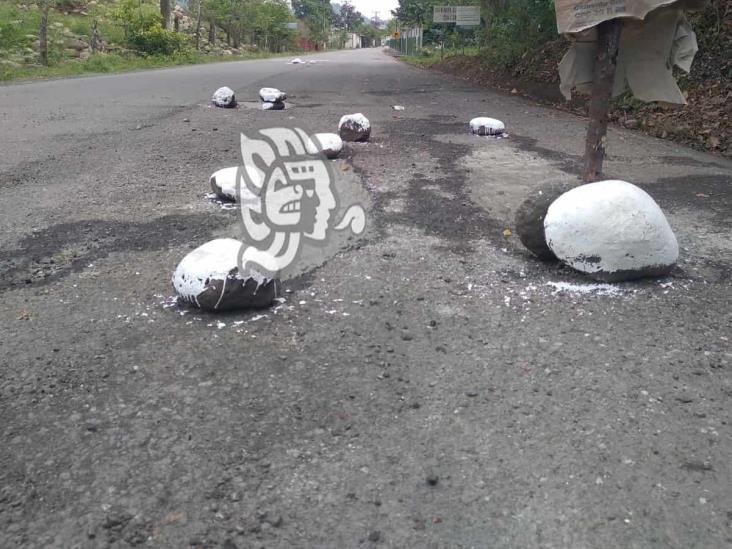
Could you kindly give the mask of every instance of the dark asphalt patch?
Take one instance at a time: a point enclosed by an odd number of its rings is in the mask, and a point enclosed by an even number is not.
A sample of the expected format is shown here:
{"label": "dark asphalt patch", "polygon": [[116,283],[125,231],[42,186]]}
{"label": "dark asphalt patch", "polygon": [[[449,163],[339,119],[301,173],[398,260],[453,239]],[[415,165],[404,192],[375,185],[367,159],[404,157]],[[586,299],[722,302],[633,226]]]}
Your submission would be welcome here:
{"label": "dark asphalt patch", "polygon": [[231,224],[231,217],[208,213],[193,215],[173,215],[153,220],[147,223],[130,223],[90,220],[55,225],[24,238],[17,249],[0,251],[0,293],[29,285],[44,285],[84,269],[89,263],[107,256],[112,252],[129,251],[146,251],[166,249],[170,247],[208,240],[212,231]]}
{"label": "dark asphalt patch", "polygon": [[553,162],[557,164],[557,168],[568,174],[577,176],[581,175],[582,156],[573,154],[559,152],[554,150],[537,145],[538,139],[512,134],[510,134],[510,138],[518,147],[521,151],[536,153],[542,158]]}

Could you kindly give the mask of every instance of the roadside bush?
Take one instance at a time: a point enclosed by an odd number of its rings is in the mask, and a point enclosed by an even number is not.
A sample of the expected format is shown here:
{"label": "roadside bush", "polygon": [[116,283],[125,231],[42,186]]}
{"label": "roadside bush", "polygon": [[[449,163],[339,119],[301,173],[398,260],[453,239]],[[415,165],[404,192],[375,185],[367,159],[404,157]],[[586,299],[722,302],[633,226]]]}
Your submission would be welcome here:
{"label": "roadside bush", "polygon": [[129,38],[130,46],[139,52],[151,55],[172,55],[184,52],[190,47],[190,38],[183,34],[164,29],[158,24],[156,24],[147,29],[133,32]]}
{"label": "roadside bush", "polygon": [[528,52],[540,48],[548,42],[557,39],[556,20],[553,0],[514,0],[507,3],[506,7],[493,10],[487,18],[489,25],[487,32],[487,45],[485,54],[493,64],[504,69],[509,69],[514,65]]}

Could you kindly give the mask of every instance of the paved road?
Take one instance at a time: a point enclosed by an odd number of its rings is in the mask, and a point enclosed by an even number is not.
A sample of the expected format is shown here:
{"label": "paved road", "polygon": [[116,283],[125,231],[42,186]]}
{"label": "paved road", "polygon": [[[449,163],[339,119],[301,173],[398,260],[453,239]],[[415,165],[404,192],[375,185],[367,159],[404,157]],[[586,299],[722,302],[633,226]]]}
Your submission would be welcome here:
{"label": "paved road", "polygon": [[[502,236],[524,194],[541,179],[577,176],[585,122],[579,118],[402,65],[376,49],[319,55],[317,64],[291,65],[280,59],[0,86],[0,319],[0,547],[91,547],[440,548],[732,548],[732,324],[731,163],[627,131],[611,130],[607,174],[642,184],[664,208],[683,248],[679,269],[667,279],[621,284],[610,294],[558,291],[557,284],[583,285],[587,281],[565,268],[532,260],[513,236]],[[364,112],[375,126],[371,144],[350,146],[342,170],[356,175],[368,207],[369,229],[363,239],[343,247],[312,272],[289,281],[285,302],[273,311],[212,316],[170,306],[170,274],[184,254],[214,236],[234,235],[236,214],[206,200],[208,175],[239,160],[239,132],[290,123],[311,131],[332,131],[343,113]],[[245,102],[265,84],[290,91],[294,108],[279,113],[208,108],[208,98],[219,85],[230,85]],[[512,136],[500,142],[468,137],[465,123],[480,113],[505,119]]]}

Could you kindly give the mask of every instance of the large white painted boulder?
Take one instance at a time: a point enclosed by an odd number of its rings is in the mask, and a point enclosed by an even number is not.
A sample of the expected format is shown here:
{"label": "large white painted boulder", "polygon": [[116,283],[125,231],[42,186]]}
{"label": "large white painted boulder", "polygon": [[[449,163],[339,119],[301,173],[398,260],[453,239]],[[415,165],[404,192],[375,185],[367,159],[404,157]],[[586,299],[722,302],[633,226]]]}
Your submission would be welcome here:
{"label": "large white painted boulder", "polygon": [[225,108],[232,108],[236,106],[236,102],[235,95],[234,91],[227,87],[223,87],[216,90],[213,95],[212,100],[213,104],[218,107]]}
{"label": "large white painted boulder", "polygon": [[361,113],[357,113],[343,116],[339,123],[339,136],[345,141],[368,141],[371,134],[371,125],[369,120]]}
{"label": "large white painted boulder", "polygon": [[322,152],[328,159],[333,159],[339,156],[343,149],[343,141],[339,135],[331,133],[319,133],[312,136],[309,140],[307,146],[307,150],[309,154],[318,154]]}
{"label": "large white painted boulder", "polygon": [[563,194],[551,204],[544,220],[545,235],[548,246],[557,257],[572,267],[602,281],[611,282],[667,274],[678,260],[679,247],[675,236],[659,206],[645,191],[625,181],[609,180],[579,186]]}
{"label": "large white painted boulder", "polygon": [[274,103],[284,102],[287,98],[287,94],[275,88],[262,88],[259,92],[260,97],[263,102]]}
{"label": "large white painted boulder", "polygon": [[239,258],[242,242],[229,238],[210,241],[185,256],[178,266],[172,278],[173,287],[180,300],[205,310],[218,311],[248,308],[260,308],[268,306],[277,298],[280,284],[279,280],[268,278],[252,270],[242,273],[239,268]]}
{"label": "large white painted boulder", "polygon": [[476,135],[485,136],[500,136],[504,134],[505,130],[505,124],[501,121],[493,118],[485,117],[480,117],[470,120],[470,126],[471,132]]}
{"label": "large white painted boulder", "polygon": [[219,198],[231,201],[236,201],[237,197],[237,181],[240,168],[238,167],[230,167],[215,172],[210,178],[210,184],[213,191]]}

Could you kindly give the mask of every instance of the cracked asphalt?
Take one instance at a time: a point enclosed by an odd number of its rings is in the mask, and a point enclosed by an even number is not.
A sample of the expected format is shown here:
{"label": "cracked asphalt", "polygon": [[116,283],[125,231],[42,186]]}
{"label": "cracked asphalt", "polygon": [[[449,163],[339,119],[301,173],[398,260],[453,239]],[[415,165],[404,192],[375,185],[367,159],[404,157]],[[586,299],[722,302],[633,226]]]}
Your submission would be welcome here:
{"label": "cracked asphalt", "polygon": [[[606,175],[635,182],[649,192],[665,211],[683,249],[679,266],[668,278],[597,287],[565,267],[532,259],[508,230],[523,196],[541,180],[578,177],[586,120],[410,67],[375,49],[318,55],[315,64],[291,65],[284,58],[0,86],[0,528],[2,548],[192,547],[203,548],[717,548],[732,547],[732,239],[732,162],[623,130],[610,130]],[[344,192],[367,206],[368,226],[363,238],[344,240],[285,284],[284,302],[269,310],[212,315],[180,307],[173,300],[170,276],[183,255],[211,238],[237,235],[236,214],[207,199],[209,174],[239,162],[239,133],[286,124],[312,131],[335,131],[340,115],[363,111],[375,127],[369,144],[350,144],[338,167],[348,180]],[[247,108],[266,84],[288,91],[294,107],[278,113]],[[500,141],[467,135],[467,122],[480,114],[502,119],[511,137]],[[222,111],[207,104],[213,91],[224,84],[236,90],[242,108]]]}

